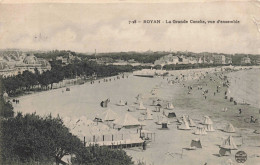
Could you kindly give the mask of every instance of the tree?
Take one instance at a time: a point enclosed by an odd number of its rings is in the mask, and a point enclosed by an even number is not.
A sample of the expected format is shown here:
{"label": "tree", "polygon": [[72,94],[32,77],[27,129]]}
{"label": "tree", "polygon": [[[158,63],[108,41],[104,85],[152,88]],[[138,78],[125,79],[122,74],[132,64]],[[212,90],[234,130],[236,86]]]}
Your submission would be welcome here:
{"label": "tree", "polygon": [[36,113],[23,115],[19,112],[16,117],[7,119],[1,121],[1,150],[2,148],[1,157],[2,161],[7,162],[13,162],[17,161],[22,163],[37,162],[55,162],[58,164],[61,160],[63,156],[75,153],[78,148],[84,146],[81,142],[77,137],[72,135],[69,131],[64,125],[62,121],[59,117],[53,118],[50,114],[46,117],[41,117],[35,114]]}

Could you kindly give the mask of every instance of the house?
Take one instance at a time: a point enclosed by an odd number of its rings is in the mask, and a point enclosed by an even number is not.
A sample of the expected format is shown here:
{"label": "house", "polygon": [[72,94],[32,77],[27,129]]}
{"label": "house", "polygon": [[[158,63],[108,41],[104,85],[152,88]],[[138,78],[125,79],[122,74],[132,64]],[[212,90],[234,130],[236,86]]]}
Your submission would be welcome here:
{"label": "house", "polygon": [[164,56],[154,62],[155,65],[161,65],[174,64],[178,64],[179,62],[179,58],[176,56],[174,56],[171,54]]}
{"label": "house", "polygon": [[241,60],[241,64],[251,64],[251,59],[248,57],[243,57]]}

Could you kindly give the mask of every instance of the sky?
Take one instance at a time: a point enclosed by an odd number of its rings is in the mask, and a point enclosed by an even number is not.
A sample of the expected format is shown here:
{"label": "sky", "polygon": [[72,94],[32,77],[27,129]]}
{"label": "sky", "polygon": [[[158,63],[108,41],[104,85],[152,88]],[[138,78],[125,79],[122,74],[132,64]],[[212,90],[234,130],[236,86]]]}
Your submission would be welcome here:
{"label": "sky", "polygon": [[[20,4],[0,4],[0,49],[13,48],[39,50],[70,50],[78,52],[94,52],[95,48],[99,52],[141,51],[187,51],[198,52],[241,53],[260,54],[260,1],[253,2],[223,2],[163,3],[108,3],[88,4],[68,3],[64,4],[60,3]],[[165,20],[216,20],[237,20],[241,23],[235,24],[174,24],[166,24]],[[144,24],[142,20],[161,20],[165,22],[159,24]],[[133,24],[128,23],[133,20],[141,21],[141,23]]]}

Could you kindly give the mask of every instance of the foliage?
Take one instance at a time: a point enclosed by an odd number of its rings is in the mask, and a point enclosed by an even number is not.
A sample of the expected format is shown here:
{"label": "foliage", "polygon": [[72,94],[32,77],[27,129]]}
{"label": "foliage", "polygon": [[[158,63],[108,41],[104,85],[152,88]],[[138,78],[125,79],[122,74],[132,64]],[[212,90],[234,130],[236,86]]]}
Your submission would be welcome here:
{"label": "foliage", "polygon": [[77,156],[72,159],[72,163],[74,164],[81,165],[89,164],[87,165],[100,165],[98,164],[107,165],[119,165],[123,164],[125,165],[129,165],[133,164],[132,159],[132,158],[127,155],[125,151],[118,149],[111,149],[107,147],[91,146],[90,147],[82,148],[83,150],[77,153]]}
{"label": "foliage", "polygon": [[35,114],[29,114],[23,115],[19,112],[16,117],[7,119],[1,121],[1,158],[3,162],[20,162],[25,163],[34,161],[35,162],[59,162],[63,156],[71,154],[75,152],[82,144],[78,138],[70,133],[68,129],[63,124],[62,120],[58,117],[54,118],[50,115],[46,117],[41,117]]}
{"label": "foliage", "polygon": [[6,100],[4,100],[3,96],[4,92],[3,83],[2,78],[0,78],[0,118],[4,118],[13,117],[14,115],[13,107],[11,103],[10,102],[6,102]]}
{"label": "foliage", "polygon": [[74,164],[132,164],[131,157],[127,156],[125,152],[121,150],[112,150],[112,149],[95,146],[86,148],[82,142],[75,136],[70,133],[68,129],[64,126],[63,122],[59,116],[55,118],[50,115],[43,117],[36,115],[35,113],[31,114],[22,115],[22,113],[18,113],[14,118],[2,119],[1,121],[1,137],[0,146],[1,150],[0,157],[1,163],[10,164],[36,164],[36,162],[41,164],[62,163],[61,159],[66,155],[74,155],[73,160]]}

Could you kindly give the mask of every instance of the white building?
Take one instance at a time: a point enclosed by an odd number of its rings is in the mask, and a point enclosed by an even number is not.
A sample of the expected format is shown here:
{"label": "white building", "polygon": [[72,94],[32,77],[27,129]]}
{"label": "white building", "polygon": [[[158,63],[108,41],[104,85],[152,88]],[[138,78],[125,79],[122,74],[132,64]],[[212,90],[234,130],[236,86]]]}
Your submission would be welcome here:
{"label": "white building", "polygon": [[214,64],[225,64],[225,60],[226,62],[225,57],[224,55],[217,55],[213,56],[214,58]]}
{"label": "white building", "polygon": [[164,56],[154,62],[155,65],[161,65],[174,64],[178,64],[179,62],[179,58],[176,56],[174,56],[171,54]]}
{"label": "white building", "polygon": [[33,73],[36,67],[41,74],[43,71],[50,70],[51,68],[51,66],[49,62],[44,59],[38,58],[36,57],[32,54],[28,55],[22,54],[20,55],[16,59],[12,59],[9,55],[4,55],[10,57],[8,58],[3,58],[3,55],[0,59],[0,75],[4,76],[5,77],[16,75],[20,72],[21,73],[26,70],[32,71]]}

